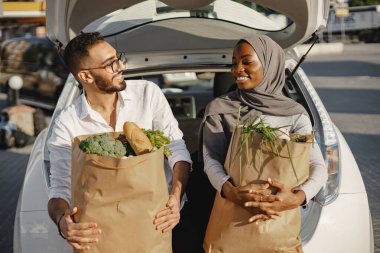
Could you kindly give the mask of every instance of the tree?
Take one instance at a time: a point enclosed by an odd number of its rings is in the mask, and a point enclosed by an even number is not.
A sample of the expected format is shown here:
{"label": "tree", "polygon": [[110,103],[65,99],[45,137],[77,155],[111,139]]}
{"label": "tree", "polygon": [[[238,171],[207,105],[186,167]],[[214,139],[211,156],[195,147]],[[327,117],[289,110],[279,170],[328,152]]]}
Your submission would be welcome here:
{"label": "tree", "polygon": [[374,5],[378,5],[380,4],[380,0],[352,0],[348,2],[349,6],[359,6]]}

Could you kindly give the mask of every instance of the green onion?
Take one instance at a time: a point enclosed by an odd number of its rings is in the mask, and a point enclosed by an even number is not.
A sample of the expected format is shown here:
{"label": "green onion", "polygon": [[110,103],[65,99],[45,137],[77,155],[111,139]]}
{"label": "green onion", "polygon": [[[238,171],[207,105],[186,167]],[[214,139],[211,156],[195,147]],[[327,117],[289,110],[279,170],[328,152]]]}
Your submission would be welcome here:
{"label": "green onion", "polygon": [[[255,118],[241,127],[241,139],[238,148],[237,152],[233,160],[238,156],[240,156],[239,168],[240,172],[240,186],[242,182],[242,175],[243,173],[241,160],[241,156],[244,148],[246,149],[246,155],[248,159],[248,153],[249,141],[254,133],[261,134],[262,138],[259,144],[259,149],[260,167],[258,173],[259,174],[258,178],[260,178],[263,172],[264,167],[263,156],[263,147],[269,147],[271,153],[276,156],[280,156],[280,152],[278,149],[278,143],[280,140],[279,136],[279,132],[289,137],[290,141],[299,142],[309,142],[314,140],[315,132],[314,130],[311,135],[291,134],[287,133],[282,130],[284,127],[288,127],[289,125],[274,128],[270,127],[265,123],[263,119],[259,118]],[[287,140],[286,142],[287,150],[292,168],[295,175],[298,181],[298,179],[295,168],[293,162],[290,148]],[[252,154],[252,160],[248,163],[251,165],[253,164],[254,154]]]}

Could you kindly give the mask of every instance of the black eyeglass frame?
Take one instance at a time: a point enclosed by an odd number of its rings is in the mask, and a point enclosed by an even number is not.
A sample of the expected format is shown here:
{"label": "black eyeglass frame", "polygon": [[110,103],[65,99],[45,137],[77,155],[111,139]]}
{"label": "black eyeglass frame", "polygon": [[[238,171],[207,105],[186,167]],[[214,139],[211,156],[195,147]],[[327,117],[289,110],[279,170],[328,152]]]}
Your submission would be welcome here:
{"label": "black eyeglass frame", "polygon": [[[126,62],[126,57],[124,52],[122,52],[117,54],[117,58],[110,63],[104,66],[98,67],[89,68],[81,69],[82,70],[90,70],[99,69],[103,69],[108,73],[113,74],[118,72],[121,65],[120,63],[123,63],[121,64],[126,65],[127,61]],[[110,71],[106,70],[109,69]],[[113,72],[110,72],[111,71]]]}

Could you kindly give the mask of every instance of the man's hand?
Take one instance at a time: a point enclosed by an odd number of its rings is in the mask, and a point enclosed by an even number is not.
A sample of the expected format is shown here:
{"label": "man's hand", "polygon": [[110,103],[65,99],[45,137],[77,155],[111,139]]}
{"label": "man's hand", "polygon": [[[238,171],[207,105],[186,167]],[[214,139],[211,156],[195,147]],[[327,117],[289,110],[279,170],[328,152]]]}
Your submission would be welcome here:
{"label": "man's hand", "polygon": [[172,230],[179,222],[180,218],[180,214],[179,201],[174,195],[170,195],[167,203],[165,208],[157,213],[153,221],[154,226],[155,224],[156,230],[161,230],[163,234],[164,233]]}
{"label": "man's hand", "polygon": [[90,244],[97,243],[98,241],[97,235],[101,234],[101,230],[98,228],[96,223],[75,223],[73,220],[73,216],[78,212],[78,208],[74,207],[73,209],[67,209],[65,212],[64,217],[60,220],[58,225],[69,244],[76,249],[81,250],[86,250],[90,249]]}

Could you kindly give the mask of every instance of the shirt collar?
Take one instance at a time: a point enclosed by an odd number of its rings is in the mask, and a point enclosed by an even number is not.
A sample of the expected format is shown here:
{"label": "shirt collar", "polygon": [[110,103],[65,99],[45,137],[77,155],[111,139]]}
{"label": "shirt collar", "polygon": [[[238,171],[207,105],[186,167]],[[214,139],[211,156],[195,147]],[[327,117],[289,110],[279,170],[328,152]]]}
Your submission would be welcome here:
{"label": "shirt collar", "polygon": [[118,93],[119,97],[119,102],[120,100],[122,104],[123,103],[124,106],[126,104],[124,104],[126,100],[131,100],[132,98],[129,93],[128,91],[127,93],[127,86],[126,89],[122,91],[121,91]]}
{"label": "shirt collar", "polygon": [[[87,118],[85,117],[90,116],[92,115],[94,111],[89,104],[87,100],[85,95],[85,91],[83,89],[83,93],[81,94],[80,101],[80,109],[81,107],[79,118],[82,119]],[[127,100],[131,100],[131,96],[129,96],[125,89],[122,91],[118,92],[118,102],[121,103],[121,107],[124,107],[125,105],[125,101]]]}
{"label": "shirt collar", "polygon": [[86,117],[90,114],[90,110],[92,110],[88,103],[85,94],[85,92],[84,89],[80,97],[80,112],[79,117],[80,119],[84,119]]}

